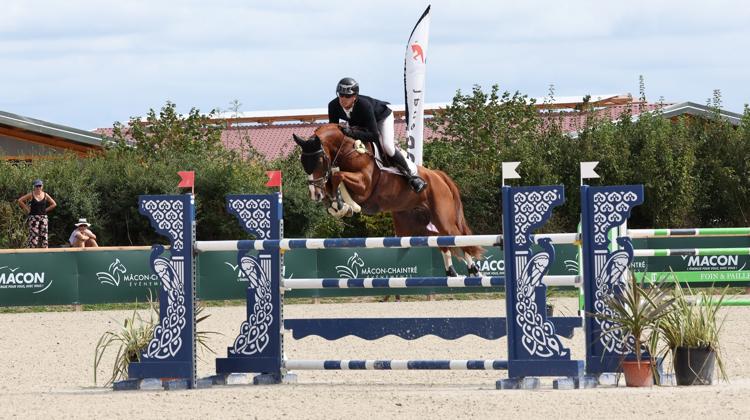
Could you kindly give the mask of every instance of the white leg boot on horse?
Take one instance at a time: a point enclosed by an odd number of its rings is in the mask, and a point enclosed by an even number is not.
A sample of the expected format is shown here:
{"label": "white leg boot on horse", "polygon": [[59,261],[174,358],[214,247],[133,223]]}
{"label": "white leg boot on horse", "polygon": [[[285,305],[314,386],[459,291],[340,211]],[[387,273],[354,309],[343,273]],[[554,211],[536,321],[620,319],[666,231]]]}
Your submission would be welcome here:
{"label": "white leg boot on horse", "polygon": [[[454,277],[458,276],[452,262],[452,254],[449,248],[441,248],[441,253],[446,271],[446,277]],[[468,274],[469,276],[478,277],[483,276],[479,270],[478,266],[471,255],[464,252],[462,257],[467,267]]]}
{"label": "white leg boot on horse", "polygon": [[479,270],[478,265],[470,254],[464,253],[463,258],[466,264],[468,271],[468,276],[480,277],[483,275]]}
{"label": "white leg boot on horse", "polygon": [[452,259],[452,255],[451,251],[447,248],[441,248],[441,253],[446,271],[446,277],[456,277],[458,274],[453,266]]}
{"label": "white leg boot on horse", "polygon": [[350,217],[355,213],[361,213],[361,207],[353,199],[343,183],[341,183],[338,188],[337,197],[337,201],[332,202],[331,206],[328,210],[329,214],[330,214],[337,218]]}

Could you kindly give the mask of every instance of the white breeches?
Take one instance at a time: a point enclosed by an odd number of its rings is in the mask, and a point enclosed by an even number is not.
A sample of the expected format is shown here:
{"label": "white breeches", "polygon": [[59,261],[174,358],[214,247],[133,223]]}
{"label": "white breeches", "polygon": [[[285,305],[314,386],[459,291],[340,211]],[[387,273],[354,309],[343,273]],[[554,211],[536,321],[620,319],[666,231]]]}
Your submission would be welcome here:
{"label": "white breeches", "polygon": [[[379,138],[382,149],[390,158],[396,153],[394,129],[394,115],[392,111],[391,114],[383,120],[378,122],[378,129],[380,134]],[[416,165],[409,159],[405,157],[405,160],[412,176],[418,175],[418,170]]]}
{"label": "white breeches", "polygon": [[379,138],[382,149],[389,157],[393,156],[396,150],[394,140],[394,120],[393,111],[389,116],[383,120],[378,122],[378,129],[380,133],[380,137]]}

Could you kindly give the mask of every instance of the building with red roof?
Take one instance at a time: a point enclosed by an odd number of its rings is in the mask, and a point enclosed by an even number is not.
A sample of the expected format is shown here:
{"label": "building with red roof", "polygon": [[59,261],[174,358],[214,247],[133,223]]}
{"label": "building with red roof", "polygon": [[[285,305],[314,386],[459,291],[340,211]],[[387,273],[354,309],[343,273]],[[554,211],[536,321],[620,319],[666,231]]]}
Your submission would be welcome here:
{"label": "building with red roof", "polygon": [[[214,122],[226,124],[226,129],[222,132],[221,140],[227,149],[236,151],[247,157],[250,146],[262,156],[270,160],[286,156],[293,151],[295,144],[292,139],[293,133],[303,137],[310,137],[316,128],[328,121],[326,108],[303,109],[239,112],[227,112],[212,116]],[[543,118],[553,119],[559,124],[562,131],[573,135],[585,127],[588,117],[612,121],[618,120],[623,114],[628,113],[635,118],[645,112],[651,112],[660,109],[665,118],[676,118],[683,115],[706,118],[713,112],[709,107],[688,102],[678,104],[660,103],[646,103],[634,101],[630,94],[607,94],[556,98],[552,100],[541,98],[536,101],[535,106],[543,113]],[[391,105],[395,115],[395,136],[402,141],[406,138],[406,125],[403,105]],[[448,103],[434,103],[425,105],[425,117],[429,118],[448,106]],[[721,115],[735,126],[740,123],[741,114],[721,110]],[[432,130],[425,126],[424,138],[427,142],[436,135]],[[111,136],[112,128],[96,130],[100,134]],[[585,105],[592,112],[581,112],[580,108]]]}

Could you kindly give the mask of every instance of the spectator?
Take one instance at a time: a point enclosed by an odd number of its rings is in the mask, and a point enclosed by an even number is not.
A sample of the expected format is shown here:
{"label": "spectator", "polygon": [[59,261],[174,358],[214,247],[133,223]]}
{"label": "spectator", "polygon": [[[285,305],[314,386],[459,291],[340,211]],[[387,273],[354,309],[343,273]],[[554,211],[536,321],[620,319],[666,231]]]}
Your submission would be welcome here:
{"label": "spectator", "polygon": [[29,231],[27,243],[27,248],[48,248],[48,231],[49,227],[47,214],[57,206],[56,201],[43,190],[43,182],[40,178],[33,182],[33,191],[19,198],[18,202],[22,209],[29,215],[27,220]]}
{"label": "spectator", "polygon": [[69,241],[72,247],[78,247],[82,248],[93,247],[98,247],[98,243],[96,241],[96,235],[89,229],[90,225],[85,218],[80,218],[76,224],[75,223],[76,229],[71,234]]}

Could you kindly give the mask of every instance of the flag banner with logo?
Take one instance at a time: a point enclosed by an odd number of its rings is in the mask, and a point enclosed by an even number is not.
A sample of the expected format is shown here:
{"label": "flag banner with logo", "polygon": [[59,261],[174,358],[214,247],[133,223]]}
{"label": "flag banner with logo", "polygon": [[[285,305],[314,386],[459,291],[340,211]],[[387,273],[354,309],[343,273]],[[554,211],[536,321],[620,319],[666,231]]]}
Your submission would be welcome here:
{"label": "flag banner with logo", "polygon": [[405,93],[405,107],[407,146],[408,157],[418,165],[422,164],[424,117],[425,79],[429,32],[430,14],[430,6],[428,6],[418,21],[413,30],[408,41],[405,57],[404,79]]}

